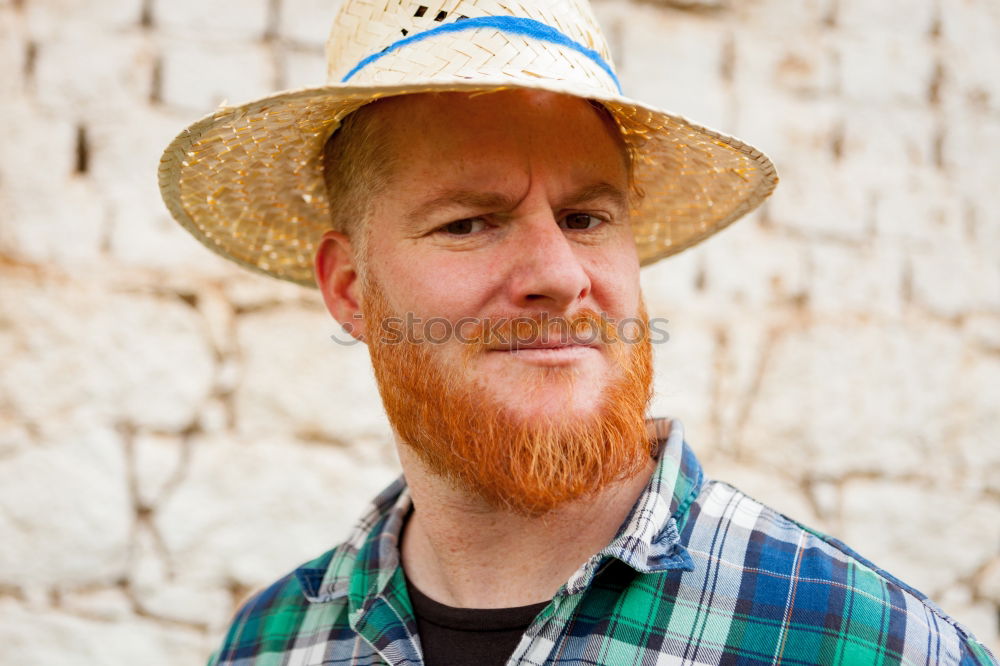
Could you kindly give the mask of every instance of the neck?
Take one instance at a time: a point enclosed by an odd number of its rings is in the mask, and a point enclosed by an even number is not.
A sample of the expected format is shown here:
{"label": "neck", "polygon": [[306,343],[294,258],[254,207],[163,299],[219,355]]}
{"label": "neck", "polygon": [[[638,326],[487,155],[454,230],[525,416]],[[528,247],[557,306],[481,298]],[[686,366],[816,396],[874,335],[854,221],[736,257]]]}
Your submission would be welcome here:
{"label": "neck", "polygon": [[528,517],[491,507],[428,470],[407,446],[399,445],[399,454],[414,504],[414,510],[403,533],[401,549],[404,568],[408,577],[424,594],[446,605],[469,608],[497,608],[527,605],[549,600],[581,565],[611,541],[646,485],[655,467],[653,459],[635,476],[607,487],[592,496],[569,503],[538,517]]}

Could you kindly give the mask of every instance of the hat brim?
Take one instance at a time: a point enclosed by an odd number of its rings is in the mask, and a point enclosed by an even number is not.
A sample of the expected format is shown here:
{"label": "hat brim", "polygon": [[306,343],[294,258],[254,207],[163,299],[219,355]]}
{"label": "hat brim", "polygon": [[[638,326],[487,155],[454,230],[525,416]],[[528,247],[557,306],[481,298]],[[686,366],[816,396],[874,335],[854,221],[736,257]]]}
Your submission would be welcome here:
{"label": "hat brim", "polygon": [[697,244],[757,207],[773,190],[779,180],[772,162],[761,152],[739,140],[691,122],[684,117],[650,107],[624,97],[582,94],[578,88],[548,80],[532,84],[477,80],[473,81],[432,81],[380,86],[329,85],[281,92],[235,107],[221,108],[184,129],[165,150],[159,165],[159,184],[164,201],[174,218],[209,249],[251,270],[313,288],[313,254],[319,238],[331,227],[328,201],[322,171],[322,146],[349,113],[381,97],[428,92],[485,92],[516,88],[541,89],[599,101],[613,114],[635,154],[634,181],[644,195],[630,217],[641,265],[647,265]]}

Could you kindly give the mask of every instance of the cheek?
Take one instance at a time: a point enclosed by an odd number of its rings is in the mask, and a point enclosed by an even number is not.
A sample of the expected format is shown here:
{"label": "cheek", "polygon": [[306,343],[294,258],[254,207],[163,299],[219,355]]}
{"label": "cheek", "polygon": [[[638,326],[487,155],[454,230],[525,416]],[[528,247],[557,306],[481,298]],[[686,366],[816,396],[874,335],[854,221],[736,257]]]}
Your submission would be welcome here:
{"label": "cheek", "polygon": [[478,315],[488,302],[491,294],[496,287],[496,273],[478,257],[461,258],[452,256],[444,260],[431,256],[415,254],[386,267],[386,277],[394,282],[394,290],[401,298],[401,304],[414,314],[423,317],[443,317],[452,321],[465,317]]}
{"label": "cheek", "polygon": [[602,251],[594,254],[591,263],[591,276],[594,294],[602,303],[603,307],[618,313],[634,314],[641,296],[639,264],[634,242],[630,231],[628,238],[620,239],[613,251]]}

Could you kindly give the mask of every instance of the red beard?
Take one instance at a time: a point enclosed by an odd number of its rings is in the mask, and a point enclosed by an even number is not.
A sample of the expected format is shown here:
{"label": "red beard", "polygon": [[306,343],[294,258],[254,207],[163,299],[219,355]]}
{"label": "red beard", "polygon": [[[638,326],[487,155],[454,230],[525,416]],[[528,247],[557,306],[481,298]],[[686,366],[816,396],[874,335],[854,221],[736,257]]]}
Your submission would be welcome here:
{"label": "red beard", "polygon": [[[615,324],[586,309],[564,321],[575,334],[605,341],[621,372],[607,387],[599,406],[585,417],[558,420],[546,418],[524,422],[503,405],[489,398],[489,393],[433,353],[431,343],[382,339],[382,322],[393,316],[380,286],[372,278],[364,290],[363,311],[366,327],[366,338],[384,407],[398,438],[413,450],[431,471],[496,508],[534,517],[572,500],[589,497],[613,483],[635,476],[650,459],[650,445],[645,425],[645,413],[652,391],[652,354],[645,308],[641,305],[636,327],[628,342],[621,340]],[[530,317],[534,324],[521,317],[500,327],[478,327],[463,351],[466,360],[488,352],[486,345],[499,339],[526,340],[528,326],[539,332],[540,318]],[[540,376],[565,382],[572,388],[575,373],[559,368],[538,368]]]}

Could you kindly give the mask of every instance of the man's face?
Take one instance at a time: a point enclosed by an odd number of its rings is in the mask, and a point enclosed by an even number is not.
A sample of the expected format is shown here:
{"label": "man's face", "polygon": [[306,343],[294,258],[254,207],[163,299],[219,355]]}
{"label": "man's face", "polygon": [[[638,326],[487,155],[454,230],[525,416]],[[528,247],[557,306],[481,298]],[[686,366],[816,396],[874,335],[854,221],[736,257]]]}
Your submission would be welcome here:
{"label": "man's face", "polygon": [[[644,322],[637,256],[628,217],[628,174],[622,146],[612,126],[586,101],[549,93],[512,91],[502,93],[418,95],[391,99],[378,110],[395,151],[388,187],[374,200],[360,288],[365,331],[386,409],[399,435],[410,443],[433,469],[477,491],[490,484],[489,475],[524,478],[510,486],[481,492],[488,500],[530,512],[544,510],[636,470],[648,458],[642,420],[651,382],[648,341],[633,345],[614,340],[616,333],[635,337],[636,327],[615,325],[624,321]],[[495,327],[498,322],[527,318],[536,323],[546,317],[556,326]],[[471,334],[486,329],[500,334],[468,345]],[[421,341],[411,345],[397,338],[409,330]],[[566,321],[576,322],[578,335],[567,338]],[[507,496],[535,496],[523,503]],[[592,334],[600,330],[611,335],[603,340]],[[594,323],[599,314],[611,323]]]}
{"label": "man's face", "polygon": [[[551,94],[512,91],[472,96],[461,94],[423,95],[393,99],[384,125],[392,134],[396,166],[385,194],[377,199],[369,230],[369,273],[382,286],[390,311],[400,316],[410,313],[422,322],[441,317],[453,323],[469,317],[479,320],[542,314],[561,318],[589,308],[618,321],[638,314],[640,299],[638,259],[628,218],[628,177],[620,140],[594,108],[583,100]],[[442,363],[461,368],[466,378],[525,421],[541,417],[571,419],[590,414],[620,369],[607,348],[580,345],[553,349],[496,350],[463,360],[461,341],[452,339],[432,347]],[[572,393],[561,377],[574,375]],[[432,337],[444,328],[430,329]]]}

